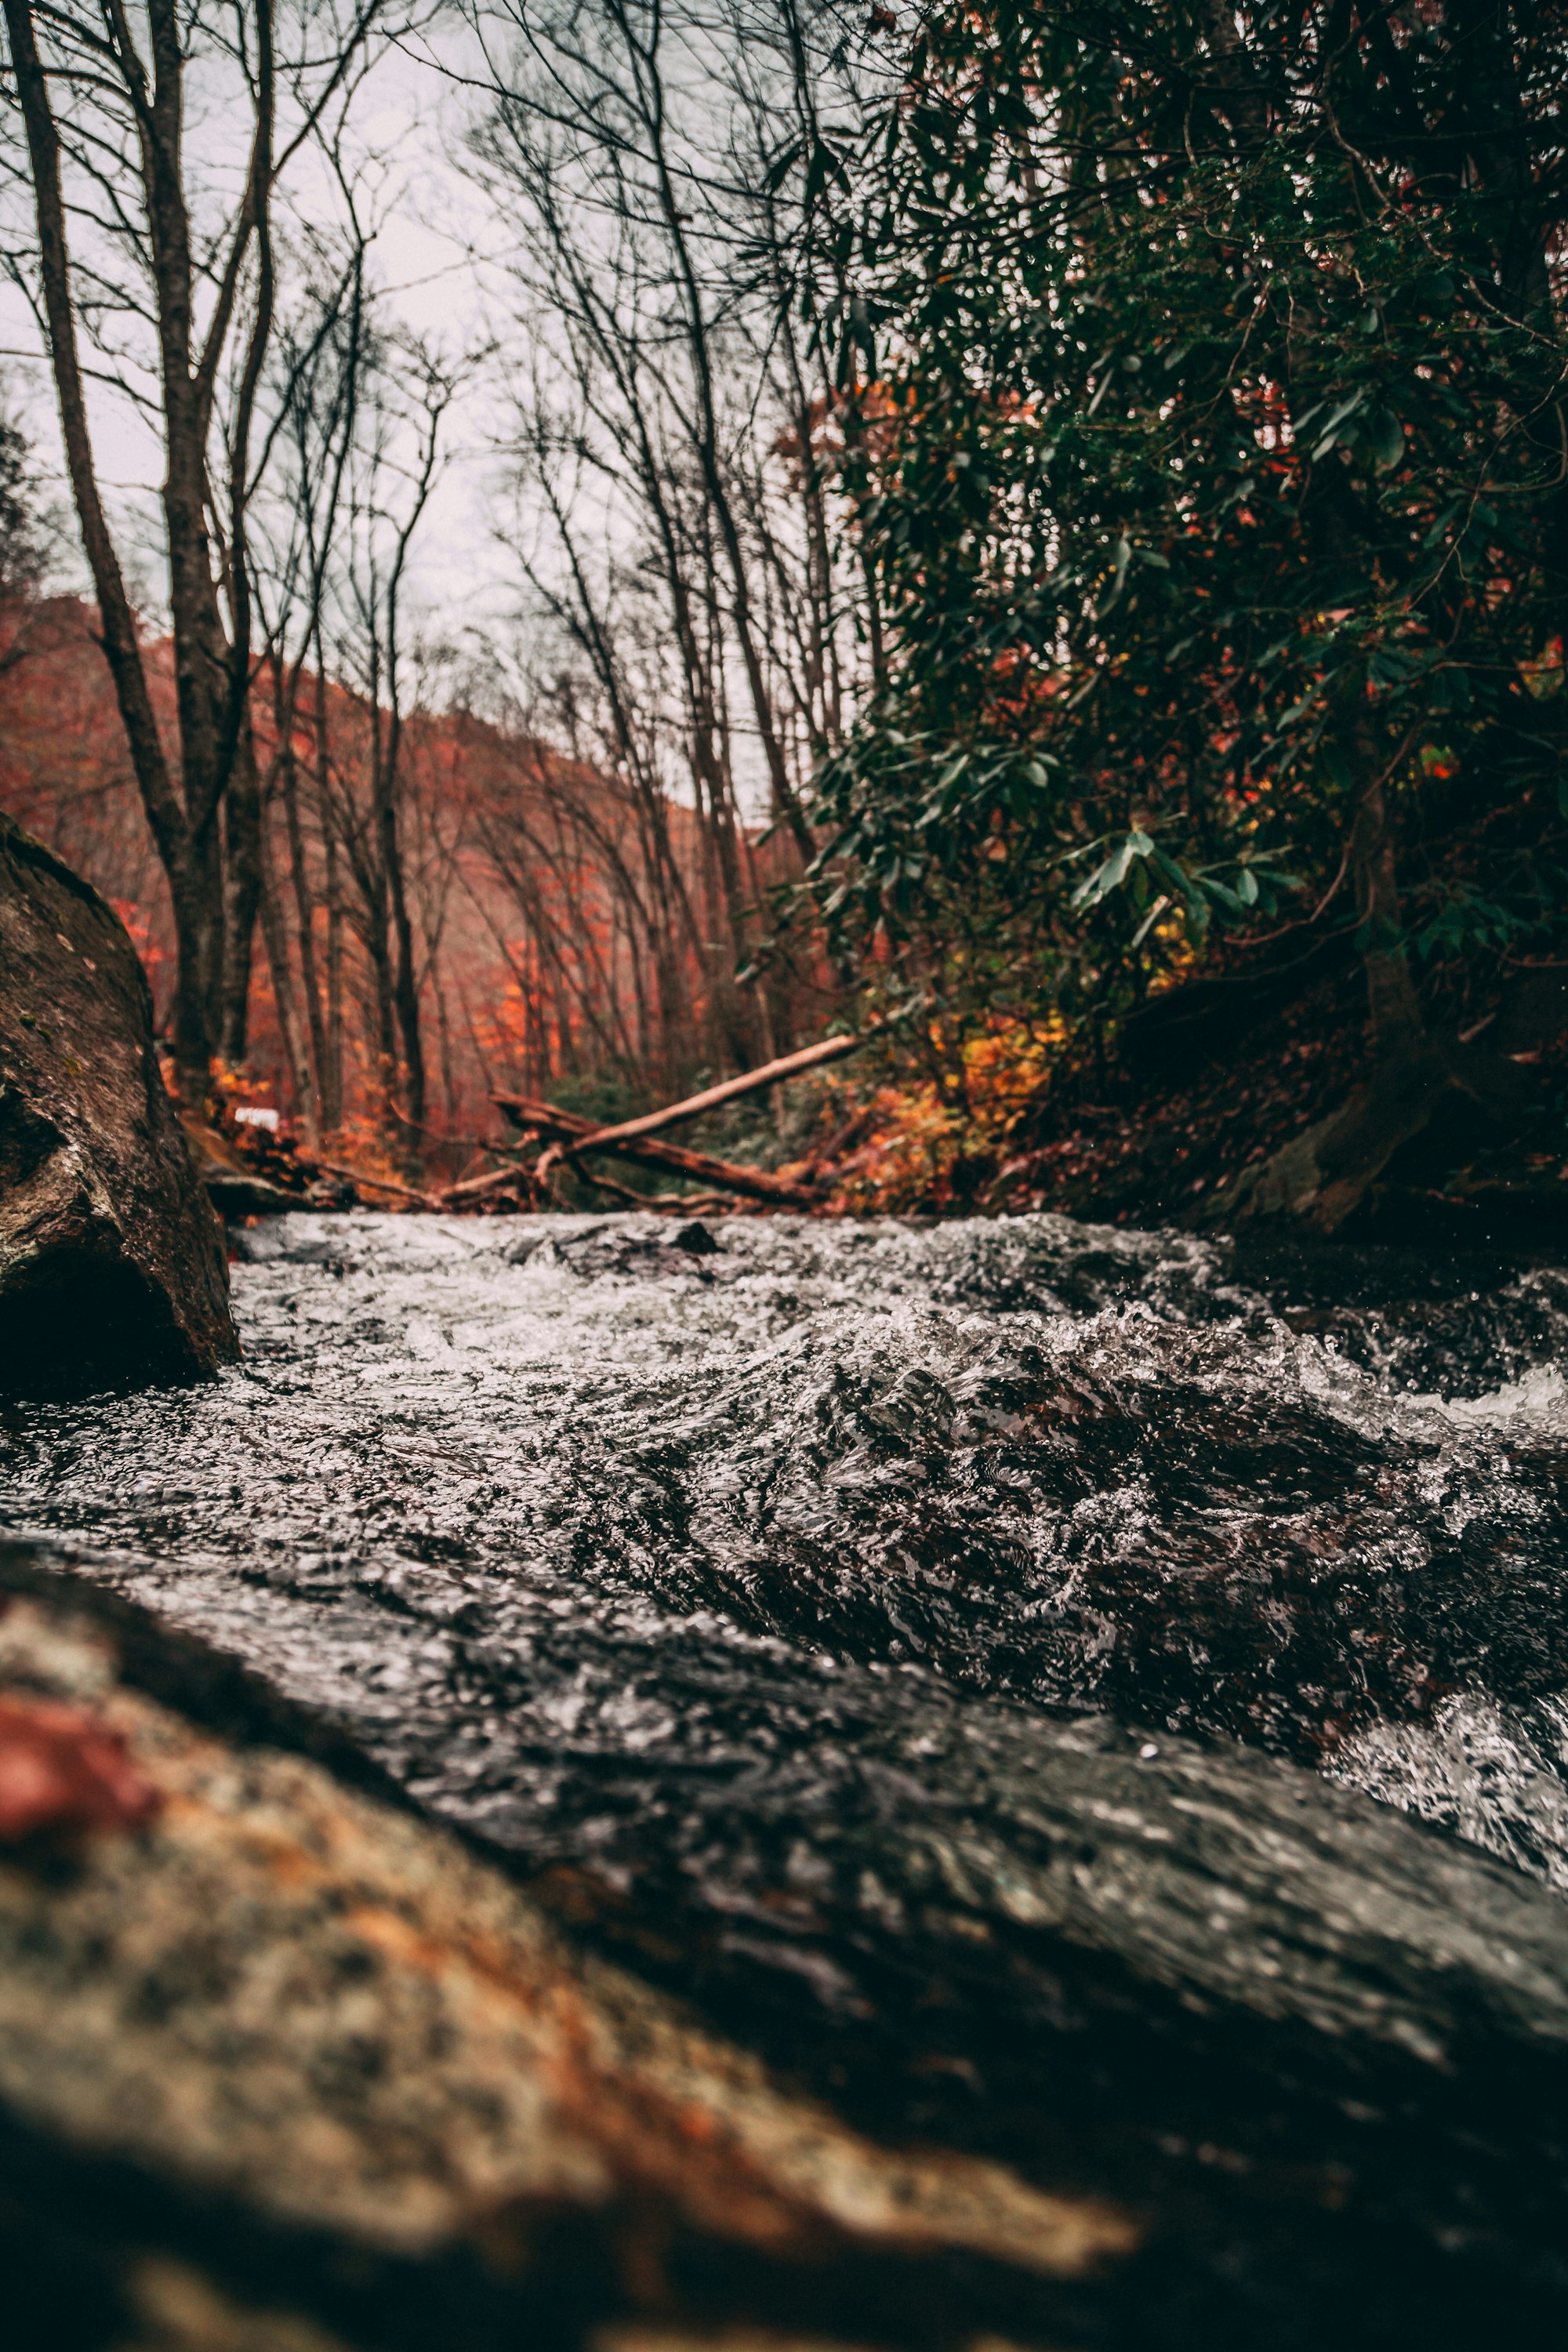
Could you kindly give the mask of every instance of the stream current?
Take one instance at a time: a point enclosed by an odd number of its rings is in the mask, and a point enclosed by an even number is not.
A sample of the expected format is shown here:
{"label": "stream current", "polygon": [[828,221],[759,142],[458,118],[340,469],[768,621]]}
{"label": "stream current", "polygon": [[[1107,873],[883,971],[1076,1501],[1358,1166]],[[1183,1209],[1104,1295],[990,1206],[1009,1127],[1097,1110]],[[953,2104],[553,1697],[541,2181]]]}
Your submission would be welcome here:
{"label": "stream current", "polygon": [[936,1224],[294,1215],[239,1233],[234,1291],[245,1361],[209,1388],[5,1409],[0,1505],[12,1528],[47,1536],[89,1573],[252,1664],[298,1706],[328,1717],[417,1804],[485,1844],[570,1922],[879,2135],[984,2149],[1046,2182],[1114,2194],[1146,2227],[1140,2254],[1015,2319],[1024,2341],[1158,2347],[1472,2343],[1479,2329],[1568,2321],[1568,1274],[1489,1260],[1229,1244],[1033,1218]]}

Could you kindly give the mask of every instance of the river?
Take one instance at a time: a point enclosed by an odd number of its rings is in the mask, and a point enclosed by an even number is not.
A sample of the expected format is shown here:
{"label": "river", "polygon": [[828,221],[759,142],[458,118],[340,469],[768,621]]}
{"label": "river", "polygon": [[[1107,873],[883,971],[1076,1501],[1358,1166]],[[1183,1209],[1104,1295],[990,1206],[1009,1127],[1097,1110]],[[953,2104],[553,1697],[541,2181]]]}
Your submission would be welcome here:
{"label": "river", "polygon": [[1117,1232],[1047,1216],[939,1223],[294,1215],[242,1231],[233,1280],[245,1360],[209,1388],[5,1409],[4,1518],[53,1537],[98,1576],[255,1664],[291,1699],[332,1719],[417,1802],[498,1852],[580,1934],[659,1981],[878,2134],[996,2153],[1042,2181],[1109,2190],[1144,2219],[1145,2250],[1103,2279],[1061,2289],[1050,2320],[1062,2346],[1459,2345],[1489,2325],[1562,2327],[1568,2315],[1568,1276],[1550,1266]]}

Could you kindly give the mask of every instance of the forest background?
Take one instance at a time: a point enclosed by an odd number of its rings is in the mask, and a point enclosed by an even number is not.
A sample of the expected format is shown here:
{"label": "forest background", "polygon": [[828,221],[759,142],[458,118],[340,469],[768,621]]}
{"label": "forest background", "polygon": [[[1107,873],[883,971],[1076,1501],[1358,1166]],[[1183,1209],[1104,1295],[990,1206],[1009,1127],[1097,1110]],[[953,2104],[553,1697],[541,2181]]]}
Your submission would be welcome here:
{"label": "forest background", "polygon": [[[1418,1074],[1424,1106],[1457,1078],[1536,1171],[1556,1175],[1568,514],[1563,296],[1564,12],[1479,0],[844,9],[788,0],[520,0],[6,5],[5,197],[17,344],[0,493],[0,798],[111,898],[142,947],[181,1090],[282,1108],[315,1152],[419,1184],[481,1164],[498,1087],[615,1117],[869,1015],[892,1022],[858,1076],[817,1081],[727,1144],[773,1161],[830,1162],[842,1203],[946,1208],[1001,1200],[1168,1213],[1258,1162],[1366,1075]],[[408,255],[431,253],[430,158],[439,152],[450,264],[410,301]]]}

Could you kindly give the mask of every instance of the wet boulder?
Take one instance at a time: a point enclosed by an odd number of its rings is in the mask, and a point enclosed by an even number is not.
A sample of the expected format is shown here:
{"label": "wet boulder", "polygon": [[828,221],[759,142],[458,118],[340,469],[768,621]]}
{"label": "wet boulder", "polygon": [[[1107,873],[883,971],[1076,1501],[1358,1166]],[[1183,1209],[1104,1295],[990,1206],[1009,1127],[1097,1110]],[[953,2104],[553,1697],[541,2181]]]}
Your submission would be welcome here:
{"label": "wet boulder", "polygon": [[237,1355],[221,1230],[198,1181],[156,1063],[148,983],[125,929],[101,898],[51,853],[0,814],[0,1392],[54,1395],[125,1381],[191,1381]]}
{"label": "wet boulder", "polygon": [[444,1833],[311,1756],[288,1749],[285,1715],[201,1647],[40,1578],[0,1601],[0,1775],[10,1748],[31,1759],[44,1726],[55,1763],[115,1782],[116,1801],[0,1827],[0,2254],[17,2340],[105,2352],[155,2346],[411,2352],[437,2344],[496,2352],[531,2343],[608,2346],[612,2328],[715,2337],[761,2325],[828,2335],[842,2314],[879,2346],[952,2347],[1016,2319],[1039,2341],[1058,2291],[1125,2263],[1139,2231],[1112,2201],[1033,2186],[1013,2168],[960,2153],[883,2146],[786,2087],[662,1996],[570,1947],[525,1896]]}

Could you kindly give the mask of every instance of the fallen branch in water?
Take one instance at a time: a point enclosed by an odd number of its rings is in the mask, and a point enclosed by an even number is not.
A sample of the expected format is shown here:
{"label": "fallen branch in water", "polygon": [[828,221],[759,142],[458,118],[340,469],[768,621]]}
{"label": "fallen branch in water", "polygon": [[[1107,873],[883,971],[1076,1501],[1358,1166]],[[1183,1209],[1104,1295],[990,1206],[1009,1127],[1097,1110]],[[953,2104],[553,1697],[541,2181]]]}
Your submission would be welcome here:
{"label": "fallen branch in water", "polygon": [[[563,1148],[563,1156],[573,1160],[587,1147],[674,1172],[702,1183],[775,1204],[808,1208],[816,1204],[816,1194],[797,1181],[704,1156],[647,1137],[624,1138],[608,1142],[592,1122],[534,1098],[496,1093],[491,1098],[513,1122]],[[516,1179],[517,1170],[505,1170],[438,1195],[442,1203],[499,1189]]]}
{"label": "fallen branch in water", "polygon": [[[531,1191],[533,1187],[533,1174],[518,1155],[507,1166],[448,1185],[436,1195],[435,1206],[445,1208],[504,1189],[507,1185],[519,1184]],[[498,1147],[489,1144],[486,1149],[494,1154]],[[526,1140],[538,1139],[531,1136]]]}
{"label": "fallen branch in water", "polygon": [[859,1034],[832,1036],[716,1085],[698,1094],[628,1121],[591,1132],[578,1148],[584,1150],[605,1149],[689,1120],[720,1105],[754,1093],[854,1053],[878,1033],[880,1024]]}
{"label": "fallen branch in water", "polygon": [[643,1193],[600,1172],[579,1170],[582,1181],[637,1210],[668,1213],[679,1213],[690,1214],[720,1209],[733,1209],[734,1202],[728,1194],[715,1192],[687,1194],[667,1193]]}
{"label": "fallen branch in water", "polygon": [[[805,1208],[818,1204],[812,1181],[786,1178],[653,1140],[655,1131],[699,1117],[706,1111],[843,1058],[876,1035],[886,1024],[879,1023],[858,1034],[829,1037],[637,1118],[605,1128],[537,1098],[497,1093],[490,1098],[524,1134],[523,1141],[542,1140],[546,1147],[532,1171],[517,1163],[447,1187],[436,1198],[435,1205],[450,1206],[494,1193],[521,1180],[538,1186],[559,1161],[577,1163],[584,1154],[605,1152],[678,1173],[696,1181],[766,1202]],[[643,1206],[690,1206],[679,1196],[646,1196],[581,1170],[587,1181]]]}
{"label": "fallen branch in water", "polygon": [[345,1164],[313,1157],[301,1163],[312,1171],[319,1170],[345,1181],[361,1190],[377,1191],[407,1200],[426,1210],[437,1208],[443,1195],[432,1195],[397,1181],[380,1176],[373,1176]]}

